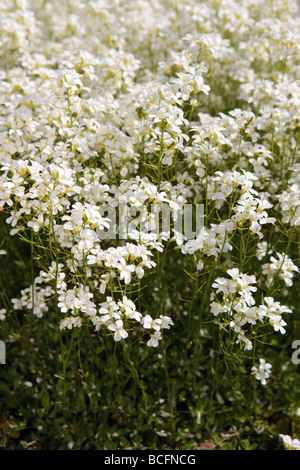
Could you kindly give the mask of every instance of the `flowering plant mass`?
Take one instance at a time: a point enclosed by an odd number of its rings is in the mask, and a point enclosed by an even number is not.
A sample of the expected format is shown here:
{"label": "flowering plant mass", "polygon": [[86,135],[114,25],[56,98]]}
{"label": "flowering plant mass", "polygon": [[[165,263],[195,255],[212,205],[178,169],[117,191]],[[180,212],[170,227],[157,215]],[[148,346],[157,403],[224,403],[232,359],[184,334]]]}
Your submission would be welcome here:
{"label": "flowering plant mass", "polygon": [[0,111],[0,260],[0,338],[6,345],[6,364],[0,366],[0,390],[4,394],[0,424],[0,444],[3,448],[68,449],[202,449],[208,444],[215,448],[246,449],[298,448],[300,397],[296,385],[300,372],[291,360],[291,342],[300,338],[299,284],[300,252],[300,71],[300,6],[298,0],[184,0],[83,0],[2,0],[0,7]]}

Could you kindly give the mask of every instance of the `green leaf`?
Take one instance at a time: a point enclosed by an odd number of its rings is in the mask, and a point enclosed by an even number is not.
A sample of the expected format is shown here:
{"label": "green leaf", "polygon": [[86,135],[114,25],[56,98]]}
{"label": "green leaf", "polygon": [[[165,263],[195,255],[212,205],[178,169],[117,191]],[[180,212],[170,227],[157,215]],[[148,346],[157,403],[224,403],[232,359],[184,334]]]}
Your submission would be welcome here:
{"label": "green leaf", "polygon": [[48,393],[47,390],[44,389],[40,394],[40,399],[42,407],[46,410],[48,410],[51,406],[50,398]]}

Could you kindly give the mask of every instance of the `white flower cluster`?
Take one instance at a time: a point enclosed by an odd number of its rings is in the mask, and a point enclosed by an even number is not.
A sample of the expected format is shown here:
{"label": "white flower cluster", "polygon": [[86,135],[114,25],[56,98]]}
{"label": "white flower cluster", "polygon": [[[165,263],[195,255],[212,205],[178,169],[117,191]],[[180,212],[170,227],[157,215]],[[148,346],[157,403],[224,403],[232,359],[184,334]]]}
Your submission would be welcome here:
{"label": "white flower cluster", "polygon": [[43,317],[44,314],[49,311],[49,307],[47,301],[54,295],[54,290],[49,286],[44,287],[40,287],[35,284],[28,288],[21,290],[21,298],[13,298],[12,300],[13,308],[16,310],[22,310],[24,309],[33,311],[33,314],[39,318]]}
{"label": "white flower cluster", "polygon": [[80,287],[74,291],[69,290],[64,293],[62,292],[59,297],[59,306],[62,312],[66,312],[71,311],[72,316],[68,317],[61,321],[60,329],[79,327],[82,325],[82,318],[76,315],[76,310],[87,315],[95,327],[95,331],[99,331],[100,328],[104,326],[114,333],[114,340],[117,342],[128,337],[128,329],[132,328],[132,321],[139,323],[147,330],[150,331],[150,338],[146,344],[150,347],[157,347],[162,338],[161,331],[164,328],[169,329],[173,322],[170,317],[161,315],[160,318],[154,319],[148,314],[143,317],[141,313],[137,311],[134,303],[124,295],[121,300],[117,301],[108,296],[106,301],[101,303],[98,309],[91,300],[92,294],[85,288]]}
{"label": "white flower cluster", "polygon": [[[155,305],[152,318],[147,311],[137,312],[134,306],[144,291],[139,288],[146,275],[161,269],[155,258],[169,256],[171,242],[176,246],[171,255],[195,260],[199,279],[213,271],[212,264],[217,262],[221,275],[212,283],[211,312],[231,327],[248,350],[253,345],[247,334],[247,326],[270,324],[275,331],[286,332],[282,314],[291,311],[267,294],[258,306],[253,294],[262,287],[264,295],[277,279],[290,288],[299,269],[295,255],[272,246],[272,237],[298,228],[300,217],[299,109],[300,99],[300,8],[297,0],[254,0],[188,1],[138,0],[118,1],[1,0],[0,56],[3,66],[0,73],[0,209],[12,235],[34,242],[47,253],[47,262],[39,255],[41,272],[13,303],[13,309],[30,309],[40,318],[54,301],[62,317],[61,328],[81,327],[88,320],[97,331],[104,324],[118,342],[133,328],[150,332],[149,346],[157,346],[163,329],[173,324]],[[205,226],[190,240],[174,225],[186,204],[202,204],[205,209]],[[123,203],[128,205],[130,224],[121,235],[112,216],[102,209],[119,210]],[[152,208],[165,204],[171,211],[171,224],[160,231]],[[243,264],[253,258],[264,263],[251,275],[243,274],[247,266],[226,270],[236,263],[237,249]],[[104,236],[107,230],[116,232],[113,240]],[[137,210],[142,214],[139,225],[134,224]],[[221,277],[226,271],[230,278]]]}
{"label": "white flower cluster", "polygon": [[[280,203],[280,207],[282,212],[282,221],[285,223],[289,222],[293,226],[300,226],[300,187],[298,183],[293,183],[289,188],[279,195],[278,194],[278,199]],[[299,173],[299,168],[297,168],[297,169]]]}
{"label": "white flower cluster", "polygon": [[270,263],[266,263],[262,265],[262,273],[267,276],[267,283],[270,284],[274,278],[275,275],[278,275],[279,279],[283,280],[286,286],[289,287],[293,285],[293,280],[294,272],[299,273],[299,269],[292,261],[288,256],[281,253],[276,253],[277,257],[271,256],[270,259]]}
{"label": "white flower cluster", "polygon": [[211,286],[217,291],[211,294],[211,311],[215,317],[220,318],[220,323],[228,324],[237,334],[237,343],[244,343],[245,350],[251,350],[253,346],[251,339],[247,337],[247,332],[250,336],[249,326],[268,322],[274,329],[274,331],[280,331],[283,335],[285,331],[284,327],[286,323],[282,318],[282,313],[290,313],[293,311],[286,306],[274,301],[273,297],[265,297],[262,305],[255,305],[255,300],[252,294],[257,291],[257,287],[253,285],[257,282],[254,275],[250,276],[239,272],[238,268],[228,269],[227,273],[232,278],[217,278]]}

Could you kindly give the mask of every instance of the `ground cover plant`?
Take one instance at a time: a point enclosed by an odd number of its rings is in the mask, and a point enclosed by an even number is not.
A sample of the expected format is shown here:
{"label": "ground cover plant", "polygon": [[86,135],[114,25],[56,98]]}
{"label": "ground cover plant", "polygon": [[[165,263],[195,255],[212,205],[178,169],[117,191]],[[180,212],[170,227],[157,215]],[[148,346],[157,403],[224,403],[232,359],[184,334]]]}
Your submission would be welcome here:
{"label": "ground cover plant", "polygon": [[299,269],[300,265],[300,4],[295,0],[2,0],[0,4],[0,166],[0,303],[0,445],[1,449],[214,449],[255,450],[300,449],[299,349],[300,345]]}

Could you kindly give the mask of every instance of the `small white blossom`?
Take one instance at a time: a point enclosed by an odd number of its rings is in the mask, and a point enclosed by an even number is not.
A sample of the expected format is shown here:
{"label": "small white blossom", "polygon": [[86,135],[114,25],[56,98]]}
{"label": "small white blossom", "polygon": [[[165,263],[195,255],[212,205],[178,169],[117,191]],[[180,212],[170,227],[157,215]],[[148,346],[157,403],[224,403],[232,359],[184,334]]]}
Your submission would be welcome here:
{"label": "small white blossom", "polygon": [[1,309],[0,310],[0,320],[5,320],[7,311],[5,310],[7,309],[3,308]]}
{"label": "small white blossom", "polygon": [[128,333],[126,331],[123,327],[123,321],[121,320],[116,320],[116,322],[109,325],[108,327],[110,330],[114,332],[114,340],[117,342],[121,340],[122,338],[124,339],[128,337]]}
{"label": "small white blossom", "polygon": [[258,367],[254,366],[252,368],[253,373],[255,374],[255,377],[259,382],[260,380],[262,385],[266,385],[267,381],[265,380],[269,378],[271,371],[272,365],[266,362],[266,360],[261,358],[259,361],[260,362]]}
{"label": "small white blossom", "polygon": [[152,347],[158,347],[159,343],[159,339],[160,341],[162,338],[161,333],[160,331],[156,331],[152,334],[150,334],[150,338],[147,343],[147,346]]}

